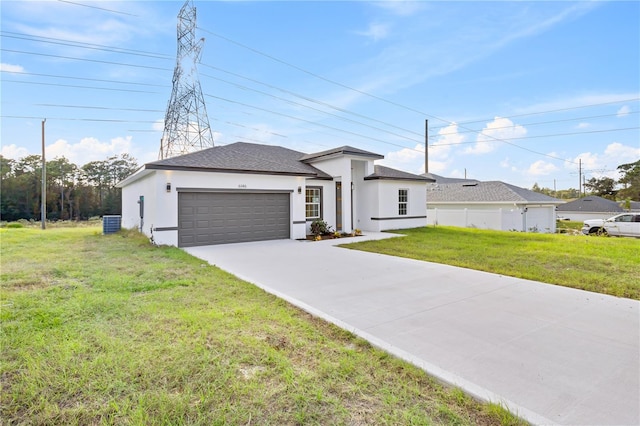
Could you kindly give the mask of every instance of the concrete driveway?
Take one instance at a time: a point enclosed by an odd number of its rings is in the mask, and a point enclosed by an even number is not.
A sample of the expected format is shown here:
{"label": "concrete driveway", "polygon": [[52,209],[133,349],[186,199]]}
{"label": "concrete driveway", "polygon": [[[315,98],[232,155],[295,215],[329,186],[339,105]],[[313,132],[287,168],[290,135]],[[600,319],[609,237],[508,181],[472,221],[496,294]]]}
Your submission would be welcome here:
{"label": "concrete driveway", "polygon": [[[368,340],[373,344],[413,363],[429,373],[482,399],[504,404],[513,412],[535,424],[598,425],[640,425],[640,303],[636,301],[443,265],[339,248],[334,244],[350,242],[346,239],[315,242],[285,240],[190,248],[186,251]],[[388,238],[390,234],[369,234],[359,239]]]}

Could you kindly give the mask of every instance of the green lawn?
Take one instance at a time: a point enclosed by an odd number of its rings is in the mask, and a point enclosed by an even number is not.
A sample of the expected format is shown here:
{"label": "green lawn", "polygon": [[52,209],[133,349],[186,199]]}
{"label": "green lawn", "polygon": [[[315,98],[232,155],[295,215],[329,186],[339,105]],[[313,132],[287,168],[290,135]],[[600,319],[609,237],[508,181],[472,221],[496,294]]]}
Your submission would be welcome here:
{"label": "green lawn", "polygon": [[366,424],[414,425],[449,424],[470,425],[524,424],[495,404],[480,404],[457,389],[445,387],[418,369],[370,346],[367,342],[309,315],[239,279],[174,248],[152,246],[140,234],[128,232],[104,236],[95,228],[0,229],[1,265],[0,333],[2,393],[0,416],[7,424],[223,425]]}
{"label": "green lawn", "polygon": [[491,231],[467,228],[446,227],[442,226],[396,231],[406,237],[350,244],[343,247],[446,264],[539,281],[633,299],[640,299],[640,240],[631,238],[616,238],[559,234],[541,234]]}

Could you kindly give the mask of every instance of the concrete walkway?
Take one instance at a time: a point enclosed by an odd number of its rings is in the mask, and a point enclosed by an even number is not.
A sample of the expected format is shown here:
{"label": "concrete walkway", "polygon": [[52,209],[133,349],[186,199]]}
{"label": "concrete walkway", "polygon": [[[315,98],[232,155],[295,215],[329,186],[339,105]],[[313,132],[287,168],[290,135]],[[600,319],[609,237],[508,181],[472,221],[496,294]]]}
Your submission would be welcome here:
{"label": "concrete walkway", "polygon": [[[345,239],[314,242],[284,240],[191,248],[185,250],[300,307],[357,334],[389,352],[413,363],[429,373],[482,399],[504,404],[513,412],[535,424],[598,425],[640,425],[640,302],[443,265],[339,248],[334,244],[350,242]],[[357,240],[392,237],[388,234],[369,234]]]}

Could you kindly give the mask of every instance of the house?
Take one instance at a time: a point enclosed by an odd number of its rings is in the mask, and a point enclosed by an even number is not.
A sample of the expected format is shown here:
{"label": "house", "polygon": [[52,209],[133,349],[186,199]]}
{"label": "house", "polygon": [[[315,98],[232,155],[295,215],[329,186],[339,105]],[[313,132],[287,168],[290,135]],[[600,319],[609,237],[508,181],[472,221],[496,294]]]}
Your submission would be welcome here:
{"label": "house", "polygon": [[138,228],[157,243],[182,247],[277,239],[304,239],[309,232],[311,221],[322,218],[334,231],[351,232],[357,228],[367,232],[426,226],[426,185],[431,179],[373,164],[384,156],[347,146],[307,155],[284,147],[239,142],[148,163],[117,185],[122,188],[122,227]]}
{"label": "house", "polygon": [[573,201],[564,203],[557,208],[558,214],[567,219],[574,221],[581,221],[592,219],[606,219],[625,211],[618,203],[598,196],[587,196]]}
{"label": "house", "polygon": [[428,224],[500,230],[508,230],[528,232],[554,233],[556,229],[556,216],[555,207],[563,201],[533,191],[498,181],[483,182],[474,180],[458,179],[452,180],[431,174],[430,177],[434,179],[435,183],[428,184],[427,195],[428,210],[427,208]]}

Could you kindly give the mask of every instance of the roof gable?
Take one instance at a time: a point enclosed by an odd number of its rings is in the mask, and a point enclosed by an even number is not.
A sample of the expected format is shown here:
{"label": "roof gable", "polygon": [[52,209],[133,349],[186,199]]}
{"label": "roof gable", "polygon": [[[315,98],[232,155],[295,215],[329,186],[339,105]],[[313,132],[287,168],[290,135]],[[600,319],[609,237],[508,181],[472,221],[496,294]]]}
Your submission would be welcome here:
{"label": "roof gable", "polygon": [[385,157],[381,155],[349,146],[343,146],[341,147],[332,149],[316,153],[304,155],[299,159],[304,162],[309,162],[318,161],[345,155],[355,156],[360,157],[364,157],[368,159],[382,159]]}
{"label": "roof gable", "polygon": [[412,174],[383,166],[379,165],[374,165],[374,173],[370,175],[365,177],[364,180],[374,180],[378,179],[383,180],[404,180],[426,182],[433,182],[434,180],[424,176]]}
{"label": "roof gable", "polygon": [[430,184],[427,191],[427,199],[429,203],[436,202],[450,202],[457,203],[461,202],[474,203],[497,203],[501,202],[514,203],[528,203],[561,204],[561,200],[523,188],[498,181],[481,182],[475,181],[467,181],[463,182],[444,184]]}
{"label": "roof gable", "polygon": [[443,184],[469,182],[480,182],[474,179],[458,178],[453,178],[441,176],[433,173],[425,173],[421,175],[436,181],[434,183]]}

